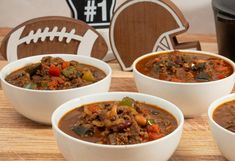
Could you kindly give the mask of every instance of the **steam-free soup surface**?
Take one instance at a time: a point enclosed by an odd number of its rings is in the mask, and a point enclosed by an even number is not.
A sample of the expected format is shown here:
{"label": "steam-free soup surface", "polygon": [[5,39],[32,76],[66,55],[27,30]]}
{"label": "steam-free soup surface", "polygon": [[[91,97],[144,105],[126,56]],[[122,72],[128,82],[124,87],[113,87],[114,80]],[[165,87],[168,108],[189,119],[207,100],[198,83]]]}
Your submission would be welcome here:
{"label": "steam-free soup surface", "polygon": [[72,60],[70,61],[63,60],[62,58],[56,57],[46,56],[41,59],[41,62],[28,65],[20,69],[13,72],[7,76],[5,80],[11,84],[20,87],[29,89],[42,90],[58,90],[74,88],[83,86],[91,84],[103,79],[106,75],[103,71],[95,67]]}
{"label": "steam-free soup surface", "polygon": [[233,73],[233,67],[229,63],[222,59],[217,57],[204,54],[198,54],[185,52],[173,51],[174,52],[158,54],[146,57],[137,63],[136,67],[139,72],[143,74],[157,79],[175,82],[204,82],[213,81],[225,78],[229,76]]}
{"label": "steam-free soup surface", "polygon": [[235,133],[235,100],[228,102],[223,104],[216,108],[215,112],[214,110],[213,117],[214,121],[224,128],[230,131]]}
{"label": "steam-free soup surface", "polygon": [[99,102],[82,106],[75,109],[69,112],[63,116],[59,123],[59,128],[64,132],[71,136],[76,138],[82,140],[95,143],[104,144],[121,145],[134,144],[146,142],[164,137],[174,131],[177,127],[177,122],[175,118],[168,112],[156,106],[136,101],[131,98],[125,96],[121,101],[117,101]]}

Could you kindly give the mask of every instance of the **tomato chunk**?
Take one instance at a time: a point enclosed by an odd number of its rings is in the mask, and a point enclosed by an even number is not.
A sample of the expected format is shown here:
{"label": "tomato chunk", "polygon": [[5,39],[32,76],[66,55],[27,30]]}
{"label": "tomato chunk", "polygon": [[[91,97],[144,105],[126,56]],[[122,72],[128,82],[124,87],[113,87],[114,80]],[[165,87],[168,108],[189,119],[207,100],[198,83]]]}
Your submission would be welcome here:
{"label": "tomato chunk", "polygon": [[228,68],[224,66],[216,66],[215,69],[217,72],[221,72],[229,70],[228,69]]}
{"label": "tomato chunk", "polygon": [[153,124],[153,125],[147,127],[147,131],[150,133],[153,133],[151,132],[156,133],[160,133],[161,129],[160,128],[157,124]]}
{"label": "tomato chunk", "polygon": [[64,69],[70,66],[70,62],[68,61],[64,61],[62,64],[62,68]]}
{"label": "tomato chunk", "polygon": [[218,79],[222,79],[226,77],[224,74],[219,74],[217,77]]}
{"label": "tomato chunk", "polygon": [[149,140],[155,140],[160,138],[164,136],[164,134],[160,134],[154,133],[150,132],[152,133],[148,133],[149,137]]}
{"label": "tomato chunk", "polygon": [[96,113],[101,110],[100,106],[98,105],[90,105],[88,108],[88,110],[92,112],[92,113]]}
{"label": "tomato chunk", "polygon": [[57,76],[58,77],[59,76],[61,71],[59,70],[61,69],[55,66],[50,66],[49,71],[48,71],[51,76]]}

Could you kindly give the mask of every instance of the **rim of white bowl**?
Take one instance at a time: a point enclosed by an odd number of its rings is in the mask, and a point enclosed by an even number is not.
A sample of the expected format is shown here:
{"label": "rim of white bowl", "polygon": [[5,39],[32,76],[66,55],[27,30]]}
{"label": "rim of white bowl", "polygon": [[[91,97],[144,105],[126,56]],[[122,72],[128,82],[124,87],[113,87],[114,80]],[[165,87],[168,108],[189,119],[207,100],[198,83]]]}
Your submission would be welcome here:
{"label": "rim of white bowl", "polygon": [[[214,121],[213,116],[213,114],[217,107],[223,104],[224,103],[234,100],[235,100],[235,93],[234,93],[227,95],[220,98],[211,103],[208,109],[208,117],[211,122],[215,125],[216,125],[216,127],[228,134],[235,136],[235,133],[228,130],[223,127]],[[229,100],[226,100],[227,99]]]}
{"label": "rim of white bowl", "polygon": [[[170,84],[185,85],[189,86],[196,85],[205,85],[217,82],[225,81],[223,80],[229,79],[232,77],[234,77],[235,80],[235,63],[231,60],[221,55],[210,52],[204,51],[186,50],[167,50],[165,51],[153,52],[145,54],[146,55],[141,56],[134,61],[133,66],[133,72],[138,73],[136,74],[140,75],[145,78],[148,79],[164,83]],[[160,54],[174,52],[172,51],[187,52],[199,54],[204,54],[217,57],[222,59],[229,63],[233,68],[233,73],[227,77],[222,79],[212,81],[204,82],[191,82],[193,83],[187,82],[174,82],[163,80],[158,79],[147,76],[143,74],[136,69],[136,65],[138,62],[146,57],[154,55],[156,55]]]}
{"label": "rim of white bowl", "polygon": [[[84,144],[92,146],[94,146],[102,148],[130,148],[142,146],[145,146],[156,143],[157,142],[162,142],[170,137],[176,133],[182,128],[183,130],[184,121],[184,117],[182,111],[174,104],[169,101],[166,100],[159,97],[154,96],[146,94],[134,92],[103,92],[105,93],[100,93],[88,95],[73,99],[69,101],[68,101],[57,108],[53,113],[51,118],[52,126],[55,130],[57,132],[61,134],[65,137],[73,141]],[[176,109],[176,110],[179,115],[180,116],[177,117],[167,110],[166,111],[173,115],[176,119],[178,118],[178,125],[176,129],[174,131],[167,135],[159,139],[142,143],[126,145],[111,145],[94,143],[86,141],[81,140],[71,136],[65,133],[61,130],[59,129],[58,124],[57,122],[56,124],[56,117],[61,108],[64,108],[65,104],[78,101],[79,100],[88,97],[96,96],[98,97],[101,95],[109,95],[112,94],[121,94],[126,96],[131,95],[137,95],[145,97],[150,97],[154,99],[158,99],[158,101],[162,101],[166,103]],[[59,120],[68,112],[78,107],[74,107],[66,111],[59,119]],[[165,109],[161,107],[159,107],[162,109]]]}
{"label": "rim of white bowl", "polygon": [[[65,54],[59,53],[57,54],[51,54],[39,55],[27,57],[11,62],[6,65],[1,69],[0,73],[0,77],[1,81],[10,86],[17,89],[22,90],[39,93],[54,93],[54,92],[58,93],[63,92],[67,92],[76,90],[81,89],[81,90],[88,87],[94,86],[105,81],[110,78],[111,78],[112,72],[112,70],[110,66],[105,62],[101,60],[95,58],[82,55]],[[69,57],[75,57],[89,59],[96,62],[102,63],[105,67],[107,69],[108,73],[105,73],[106,75],[103,79],[91,84],[79,87],[67,89],[57,90],[40,90],[28,89],[16,86],[11,84],[6,81],[5,82],[5,77],[3,78],[2,72],[8,68],[8,66],[9,66],[17,62],[21,61],[23,62],[29,60],[33,58],[41,58],[45,56],[59,57],[63,58],[64,56]],[[23,67],[28,64],[25,64],[21,66]],[[105,71],[99,68],[101,70],[104,72],[106,72]],[[95,67],[97,66],[93,65],[91,65]],[[13,70],[14,71],[18,69]],[[90,65],[89,63],[88,65]]]}

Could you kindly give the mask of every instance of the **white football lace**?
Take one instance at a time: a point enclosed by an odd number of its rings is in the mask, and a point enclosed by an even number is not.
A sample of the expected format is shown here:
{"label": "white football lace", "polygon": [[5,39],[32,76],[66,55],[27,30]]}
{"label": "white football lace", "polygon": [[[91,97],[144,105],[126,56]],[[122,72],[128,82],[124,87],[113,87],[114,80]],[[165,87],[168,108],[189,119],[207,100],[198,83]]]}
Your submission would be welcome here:
{"label": "white football lace", "polygon": [[30,44],[32,40],[34,42],[32,43],[37,43],[40,39],[42,42],[46,40],[46,38],[49,38],[49,41],[53,41],[57,36],[59,42],[63,41],[63,39],[66,39],[66,43],[70,43],[70,42],[72,39],[80,41],[82,41],[82,38],[84,37],[75,34],[76,30],[74,29],[73,29],[69,32],[65,31],[67,30],[66,27],[63,27],[60,32],[57,26],[56,26],[50,31],[49,32],[49,27],[45,27],[43,31],[40,28],[36,30],[36,32],[35,33],[32,29],[29,33],[29,34],[21,39],[20,38],[20,43],[22,43],[26,42],[26,44]]}
{"label": "white football lace", "polygon": [[52,41],[57,38],[59,42],[63,42],[64,38],[66,43],[70,43],[71,40],[75,40],[80,42],[79,45],[75,45],[78,47],[76,47],[77,49],[76,54],[90,56],[92,52],[93,46],[95,43],[99,35],[95,32],[94,33],[91,29],[87,29],[87,31],[81,36],[74,33],[76,32],[75,28],[68,32],[66,31],[66,27],[63,27],[60,31],[57,26],[53,27],[51,31],[50,31],[49,27],[45,27],[43,30],[40,28],[36,30],[36,32],[33,30],[30,31],[29,34],[21,38],[23,32],[26,26],[22,26],[22,27],[18,29],[10,35],[7,45],[7,60],[11,62],[18,59],[18,45],[26,43],[27,45],[31,43],[31,42],[36,43],[40,40],[43,42],[46,40],[48,41]]}

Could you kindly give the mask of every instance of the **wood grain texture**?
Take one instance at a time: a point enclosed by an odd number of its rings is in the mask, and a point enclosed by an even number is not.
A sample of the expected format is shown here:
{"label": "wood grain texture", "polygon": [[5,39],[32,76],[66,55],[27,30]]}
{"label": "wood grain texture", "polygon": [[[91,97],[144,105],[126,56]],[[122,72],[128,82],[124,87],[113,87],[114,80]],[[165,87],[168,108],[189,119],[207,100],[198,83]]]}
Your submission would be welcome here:
{"label": "wood grain texture", "polygon": [[[57,148],[55,140],[50,126],[47,126],[36,123],[18,114],[7,100],[4,95],[3,91],[1,89],[0,94],[0,160],[64,160]],[[182,139],[180,144],[170,161],[213,161],[211,160],[226,161],[221,155],[217,147],[212,138],[211,133],[209,129],[206,116],[202,116],[197,118],[185,120],[184,131]],[[136,91],[133,79],[131,78],[119,79],[121,78],[113,78],[112,84],[111,91]],[[119,84],[124,84],[120,86]]]}
{"label": "wood grain texture", "polygon": [[186,32],[189,27],[188,23],[181,12],[174,3],[169,0],[158,1],[144,0],[133,0],[131,1],[127,1],[120,6],[115,12],[111,22],[110,31],[110,43],[113,51],[117,59],[121,66],[124,71],[130,71],[133,62],[137,58],[147,53],[157,51],[177,49],[201,49],[199,41],[189,42],[179,42],[176,37],[176,35]]}
{"label": "wood grain texture", "polygon": [[[16,27],[8,33],[2,41],[2,44],[0,50],[1,55],[7,60],[7,45],[10,41],[10,36],[13,36],[20,28],[25,27],[20,35],[20,39],[31,36],[32,39],[28,42],[31,42],[28,44],[24,42],[17,46],[17,52],[18,58],[21,58],[34,55],[42,54],[66,53],[73,54],[77,54],[78,47],[82,44],[82,41],[78,41],[71,37],[72,35],[81,36],[85,36],[88,30],[89,30],[96,34],[97,37],[91,47],[91,56],[99,59],[103,59],[107,52],[108,48],[106,43],[103,37],[93,28],[88,25],[82,21],[71,18],[56,16],[52,16],[48,17],[44,17],[32,19],[23,23]],[[64,27],[65,31],[63,32],[69,35],[66,37],[63,33],[59,36],[48,36],[55,32],[60,33]],[[90,48],[87,48],[84,52],[88,54],[90,52]],[[93,42],[90,38],[86,43]],[[41,38],[39,35],[43,33],[45,34]],[[49,31],[45,32],[45,30],[47,27]],[[70,39],[71,39],[69,43],[65,42]],[[17,44],[18,40],[12,44]],[[3,30],[3,31],[7,31],[7,28]],[[74,33],[70,32],[74,29]],[[37,36],[33,38],[33,34]],[[42,40],[44,36],[45,40]],[[63,38],[60,40],[58,39]],[[81,54],[85,53],[78,53]]]}
{"label": "wood grain texture", "polygon": [[[5,96],[2,90],[0,90],[0,161],[65,161],[58,149],[50,126],[47,126],[36,123],[22,116],[16,112]],[[200,117],[192,119],[186,119],[185,122],[183,135],[179,146],[170,161],[226,161],[219,151],[212,137],[208,124],[206,114]],[[120,67],[114,60],[110,64],[113,70],[112,82],[110,91],[137,91],[134,81],[132,73],[128,72],[122,72]],[[200,39],[202,43],[203,50],[210,51],[217,51],[216,46],[216,41],[214,36],[192,35],[183,35],[179,39],[186,40],[191,38]],[[0,70],[7,62],[5,61],[0,61]],[[1,28],[0,30],[0,36],[1,34]]]}
{"label": "wood grain texture", "polygon": [[[178,25],[168,10],[157,4],[150,2],[140,2],[127,7],[123,11],[117,15],[117,18],[112,20],[112,24],[114,27],[113,34],[109,37],[114,40],[114,44],[111,43],[112,47],[116,48],[118,53],[114,53],[119,55],[126,67],[130,67],[135,59],[145,53],[153,52],[152,51],[157,39],[159,38],[162,33],[178,28]],[[163,21],[160,23],[161,19],[167,19],[167,21]],[[131,3],[131,1],[125,3]]]}

